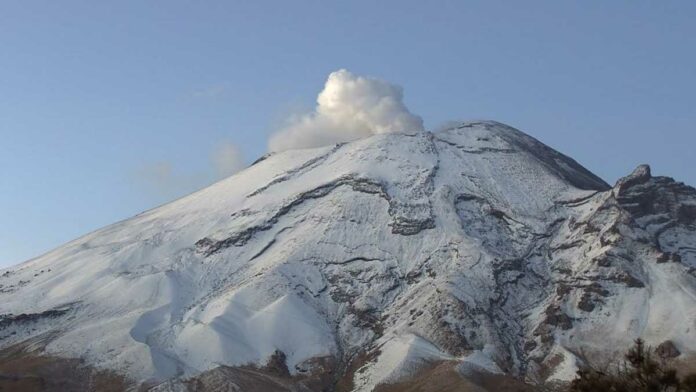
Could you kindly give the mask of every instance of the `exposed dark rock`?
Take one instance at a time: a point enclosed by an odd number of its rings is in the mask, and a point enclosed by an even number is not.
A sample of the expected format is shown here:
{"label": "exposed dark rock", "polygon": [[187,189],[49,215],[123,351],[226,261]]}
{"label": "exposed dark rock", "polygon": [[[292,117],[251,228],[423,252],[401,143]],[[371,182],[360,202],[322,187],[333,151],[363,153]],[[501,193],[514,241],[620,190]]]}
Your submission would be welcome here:
{"label": "exposed dark rock", "polygon": [[355,315],[355,325],[361,328],[366,329],[370,329],[374,332],[376,336],[381,336],[383,332],[383,328],[382,324],[381,319],[376,311],[372,309],[359,309],[353,306],[354,305],[349,305],[349,312]]}
{"label": "exposed dark rock", "polygon": [[656,262],[659,263],[665,263],[669,261],[670,261],[671,258],[669,252],[663,252],[657,255]]}
{"label": "exposed dark rock", "polygon": [[610,294],[608,290],[604,289],[599,283],[595,282],[592,283],[584,287],[585,292],[594,293],[600,295],[598,296],[606,297]]}
{"label": "exposed dark rock", "polygon": [[70,309],[69,307],[63,308],[53,309],[38,313],[23,314],[14,315],[10,314],[0,315],[0,329],[3,329],[11,325],[16,324],[21,324],[40,320],[50,318],[56,318],[61,316],[67,313]]}
{"label": "exposed dark rock", "polygon": [[681,204],[678,208],[677,214],[677,218],[680,223],[685,224],[692,224],[696,223],[696,205],[692,204]]}
{"label": "exposed dark rock", "polygon": [[413,284],[418,282],[422,276],[422,272],[418,270],[413,270],[415,271],[411,271],[406,274],[405,279],[407,284]]}
{"label": "exposed dark rock", "polygon": [[215,241],[207,237],[204,237],[196,242],[195,245],[196,250],[202,253],[209,254],[214,253],[219,250],[222,244],[218,245],[219,241]]}
{"label": "exposed dark rock", "polygon": [[538,345],[536,341],[534,340],[530,340],[526,341],[523,347],[524,347],[525,352],[529,352],[534,350]]}
{"label": "exposed dark rock", "polygon": [[671,340],[666,340],[657,346],[655,350],[656,354],[661,358],[665,359],[669,359],[677,357],[682,353],[679,351]]}
{"label": "exposed dark rock", "polygon": [[557,305],[553,305],[546,308],[545,313],[544,323],[549,325],[558,327],[564,330],[572,329],[572,318],[565,314]]}
{"label": "exposed dark rock", "polygon": [[572,289],[571,286],[567,285],[563,283],[559,283],[557,287],[556,288],[556,294],[559,298],[560,299],[564,298],[566,295],[570,293]]}
{"label": "exposed dark rock", "polygon": [[646,286],[642,281],[635,277],[627,273],[623,272],[620,272],[610,276],[609,279],[610,280],[617,283],[622,283],[629,287],[636,288],[642,288]]}
{"label": "exposed dark rock", "polygon": [[206,237],[196,242],[195,247],[198,252],[208,256],[218,252],[230,246],[244,246],[257,232],[269,230],[277,223],[280,218],[288,213],[295,207],[309,200],[321,198],[327,195],[337,188],[343,186],[348,186],[357,192],[378,195],[390,203],[389,212],[392,217],[391,225],[393,234],[410,235],[416,234],[423,230],[434,228],[434,219],[431,212],[425,219],[416,219],[400,215],[399,211],[403,210],[388,194],[382,184],[369,179],[349,175],[300,194],[277,210],[267,221],[259,225],[249,227],[222,240],[214,240]]}
{"label": "exposed dark rock", "polygon": [[681,257],[678,253],[674,252],[662,252],[660,253],[659,253],[656,259],[657,264],[658,263],[675,262],[681,262]]}
{"label": "exposed dark rock", "polygon": [[638,166],[631,174],[618,180],[615,187],[618,191],[620,193],[627,188],[629,188],[635,185],[644,183],[648,181],[651,177],[651,170],[649,165],[644,164]]}
{"label": "exposed dark rock", "polygon": [[[265,191],[269,188],[275,185],[286,181],[301,174],[325,161],[330,156],[346,143],[338,143],[330,151],[307,161],[298,167],[289,170],[282,175],[274,179],[267,184],[250,193],[247,197],[252,197]],[[267,158],[270,154],[266,154],[252,164],[253,165]]]}
{"label": "exposed dark rock", "polygon": [[419,233],[424,230],[434,228],[435,226],[434,217],[429,217],[428,219],[424,220],[411,219],[403,217],[395,217],[391,225],[392,229],[392,233],[396,234],[405,235],[414,235]]}
{"label": "exposed dark rock", "polygon": [[267,159],[268,158],[274,154],[272,153],[266,153],[254,161],[250,166],[253,166]]}
{"label": "exposed dark rock", "polygon": [[287,366],[286,359],[287,359],[286,355],[283,351],[277,350],[271,355],[266,365],[266,369],[272,374],[282,377],[291,377]]}
{"label": "exposed dark rock", "polygon": [[614,195],[618,204],[635,218],[652,217],[648,221],[654,224],[661,223],[667,228],[677,223],[690,225],[696,222],[696,189],[667,177],[651,177],[649,167],[641,166],[630,175],[619,180],[614,188]]}
{"label": "exposed dark rock", "polygon": [[591,312],[595,307],[595,303],[592,296],[589,292],[584,292],[578,304],[578,308],[582,310],[587,312]]}

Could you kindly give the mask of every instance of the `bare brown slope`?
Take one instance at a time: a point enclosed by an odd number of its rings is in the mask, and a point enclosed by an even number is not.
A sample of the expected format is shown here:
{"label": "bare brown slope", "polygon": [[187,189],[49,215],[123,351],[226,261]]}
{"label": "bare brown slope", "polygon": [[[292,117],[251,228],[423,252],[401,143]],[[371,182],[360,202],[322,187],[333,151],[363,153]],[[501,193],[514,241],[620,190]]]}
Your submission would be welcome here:
{"label": "bare brown slope", "polygon": [[67,392],[82,392],[86,391],[105,392],[116,392],[125,391],[130,385],[124,378],[112,372],[97,370],[86,365],[81,359],[67,359],[40,355],[27,345],[16,345],[0,351],[0,392],[50,392],[54,391]]}
{"label": "bare brown slope", "polygon": [[397,383],[377,386],[374,392],[514,392],[534,392],[540,390],[509,376],[486,373],[476,373],[464,378],[456,369],[456,363],[447,361],[435,363],[423,369],[413,377]]}

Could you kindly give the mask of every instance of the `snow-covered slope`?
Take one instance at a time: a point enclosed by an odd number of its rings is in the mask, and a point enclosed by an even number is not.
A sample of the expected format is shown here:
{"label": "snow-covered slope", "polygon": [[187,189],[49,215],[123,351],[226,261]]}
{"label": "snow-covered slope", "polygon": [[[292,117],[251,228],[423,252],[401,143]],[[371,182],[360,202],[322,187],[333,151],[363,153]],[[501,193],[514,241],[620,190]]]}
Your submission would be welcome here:
{"label": "snow-covered slope", "polygon": [[439,133],[386,134],[325,148],[289,151],[268,156],[242,172],[187,197],[84,236],[34,260],[0,272],[0,349],[39,340],[42,355],[84,359],[88,365],[118,372],[137,384],[174,389],[183,381],[217,369],[279,364],[293,380],[317,373],[331,374],[330,384],[349,377],[355,391],[369,391],[380,385],[415,375],[424,365],[451,361],[463,375],[472,370],[507,374],[530,381],[571,378],[578,363],[594,355],[621,351],[640,335],[654,345],[669,341],[686,359],[696,351],[696,190],[667,178],[651,178],[648,167],[640,167],[613,188],[567,157],[516,130],[497,122],[470,122]]}

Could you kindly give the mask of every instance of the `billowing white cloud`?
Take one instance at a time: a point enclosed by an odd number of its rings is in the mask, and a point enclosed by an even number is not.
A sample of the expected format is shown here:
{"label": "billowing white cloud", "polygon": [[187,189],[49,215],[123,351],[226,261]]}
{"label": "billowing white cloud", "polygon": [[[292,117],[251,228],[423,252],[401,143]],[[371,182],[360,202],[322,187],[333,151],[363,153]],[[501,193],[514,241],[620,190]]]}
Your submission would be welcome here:
{"label": "billowing white cloud", "polygon": [[412,114],[404,104],[402,88],[379,79],[355,75],[343,69],[331,73],[317,99],[317,105],[314,112],[289,119],[288,125],[273,134],[269,140],[269,151],[281,151],[291,149],[316,147],[353,140],[376,134],[396,132],[410,132],[423,131],[423,121],[419,116]]}
{"label": "billowing white cloud", "polygon": [[[269,140],[269,150],[273,152],[292,149],[318,147],[357,139],[376,134],[398,132],[416,132],[423,131],[423,121],[419,116],[412,114],[404,104],[402,88],[379,79],[359,76],[342,69],[330,74],[323,89],[317,97],[317,105],[313,112],[290,118],[287,125],[272,135]],[[223,142],[218,144],[210,154],[211,166],[198,173],[188,172],[176,167],[170,162],[166,161],[148,164],[138,169],[135,178],[147,191],[158,198],[164,200],[182,196],[215,181],[229,176],[243,169],[245,164],[241,151],[235,144]],[[223,90],[212,88],[201,92],[196,96],[207,97],[215,96]]]}
{"label": "billowing white cloud", "polygon": [[224,142],[217,146],[213,152],[211,158],[218,178],[223,178],[231,175],[239,171],[245,167],[244,160],[242,154],[237,146],[229,142]]}

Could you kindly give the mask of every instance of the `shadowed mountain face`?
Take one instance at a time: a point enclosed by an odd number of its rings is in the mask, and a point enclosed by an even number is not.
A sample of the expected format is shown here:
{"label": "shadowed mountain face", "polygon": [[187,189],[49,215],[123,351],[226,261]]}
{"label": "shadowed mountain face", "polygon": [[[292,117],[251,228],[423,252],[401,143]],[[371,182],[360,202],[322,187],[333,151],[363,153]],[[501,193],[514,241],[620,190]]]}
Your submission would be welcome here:
{"label": "shadowed mountain face", "polygon": [[519,131],[496,122],[474,122],[436,133],[388,134],[323,148],[289,151],[268,156],[242,172],[187,197],[87,235],[34,260],[0,272],[0,384],[32,376],[49,377],[43,362],[76,361],[75,370],[91,381],[114,376],[121,386],[162,391],[232,390],[305,391],[429,391],[444,379],[464,390],[520,390],[534,384],[570,380],[581,361],[620,354],[638,337],[687,363],[696,348],[693,331],[696,314],[696,190],[666,177],[653,177],[645,165],[611,187],[577,163]]}

